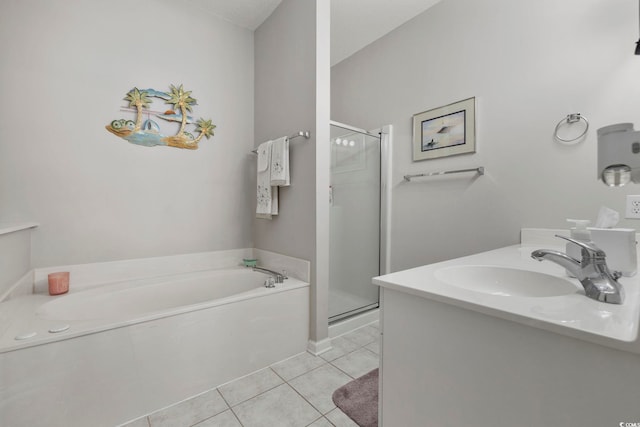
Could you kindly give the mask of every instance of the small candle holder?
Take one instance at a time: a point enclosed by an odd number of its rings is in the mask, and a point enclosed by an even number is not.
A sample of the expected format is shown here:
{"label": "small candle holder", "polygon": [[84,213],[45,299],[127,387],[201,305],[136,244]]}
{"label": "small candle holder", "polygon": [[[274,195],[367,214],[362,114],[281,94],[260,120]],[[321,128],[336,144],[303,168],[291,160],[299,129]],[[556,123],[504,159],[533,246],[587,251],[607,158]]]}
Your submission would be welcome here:
{"label": "small candle holder", "polygon": [[69,284],[70,272],[56,272],[54,273],[48,274],[48,289],[50,295],[58,295],[63,294],[68,292],[69,288]]}

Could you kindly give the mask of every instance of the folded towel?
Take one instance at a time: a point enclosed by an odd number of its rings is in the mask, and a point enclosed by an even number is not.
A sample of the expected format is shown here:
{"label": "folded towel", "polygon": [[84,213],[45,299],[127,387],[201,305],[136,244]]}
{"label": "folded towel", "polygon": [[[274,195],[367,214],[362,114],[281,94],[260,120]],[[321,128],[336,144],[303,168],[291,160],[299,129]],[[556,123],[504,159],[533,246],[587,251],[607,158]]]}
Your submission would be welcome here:
{"label": "folded towel", "polygon": [[270,161],[271,175],[271,186],[290,186],[289,159],[289,138],[285,136],[272,141],[271,163]]}
{"label": "folded towel", "polygon": [[257,197],[256,218],[272,219],[272,215],[278,214],[277,192],[273,193],[272,189],[277,187],[271,187],[271,169],[272,141],[261,143],[257,150],[258,157],[257,166]]}
{"label": "folded towel", "polygon": [[271,157],[272,141],[261,143],[257,150],[258,157],[257,164],[257,199],[256,218],[271,218],[272,198],[270,180],[270,165]]}
{"label": "folded towel", "polygon": [[272,141],[268,141],[259,145],[257,152],[258,157],[257,166],[257,171],[262,172],[266,170],[270,165],[271,155]]}
{"label": "folded towel", "polygon": [[271,186],[271,215],[278,215],[279,211],[279,194],[278,187],[276,186]]}

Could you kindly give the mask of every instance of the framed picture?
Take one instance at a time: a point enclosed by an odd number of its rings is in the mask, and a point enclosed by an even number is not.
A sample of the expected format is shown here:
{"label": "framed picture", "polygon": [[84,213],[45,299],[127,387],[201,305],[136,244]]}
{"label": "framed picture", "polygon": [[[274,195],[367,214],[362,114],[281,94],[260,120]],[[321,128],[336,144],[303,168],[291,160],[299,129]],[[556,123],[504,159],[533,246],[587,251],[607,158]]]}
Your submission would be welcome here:
{"label": "framed picture", "polygon": [[413,161],[425,160],[461,154],[475,153],[475,97],[413,115]]}

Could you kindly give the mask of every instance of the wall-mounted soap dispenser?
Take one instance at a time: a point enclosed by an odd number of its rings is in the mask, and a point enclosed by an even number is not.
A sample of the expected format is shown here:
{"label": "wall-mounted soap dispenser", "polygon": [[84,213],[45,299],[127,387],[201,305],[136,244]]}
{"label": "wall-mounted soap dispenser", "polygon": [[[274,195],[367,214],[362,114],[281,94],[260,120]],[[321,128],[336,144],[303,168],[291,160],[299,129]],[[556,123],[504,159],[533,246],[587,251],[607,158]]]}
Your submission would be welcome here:
{"label": "wall-mounted soap dispenser", "polygon": [[621,123],[603,127],[597,130],[598,146],[598,178],[609,186],[622,186],[631,181],[635,183],[640,183],[640,131],[635,131],[632,123]]}

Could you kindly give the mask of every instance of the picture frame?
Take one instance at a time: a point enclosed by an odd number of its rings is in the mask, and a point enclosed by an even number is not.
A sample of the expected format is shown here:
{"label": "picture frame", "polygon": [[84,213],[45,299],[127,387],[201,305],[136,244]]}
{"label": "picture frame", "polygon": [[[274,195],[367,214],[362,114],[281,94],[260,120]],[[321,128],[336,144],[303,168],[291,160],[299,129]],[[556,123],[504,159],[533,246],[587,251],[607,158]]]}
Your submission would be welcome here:
{"label": "picture frame", "polygon": [[419,161],[440,158],[455,155],[476,153],[475,130],[475,96],[467,99],[415,114],[413,118],[413,161]]}

